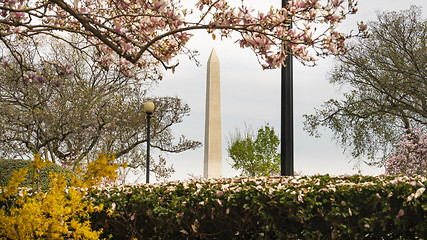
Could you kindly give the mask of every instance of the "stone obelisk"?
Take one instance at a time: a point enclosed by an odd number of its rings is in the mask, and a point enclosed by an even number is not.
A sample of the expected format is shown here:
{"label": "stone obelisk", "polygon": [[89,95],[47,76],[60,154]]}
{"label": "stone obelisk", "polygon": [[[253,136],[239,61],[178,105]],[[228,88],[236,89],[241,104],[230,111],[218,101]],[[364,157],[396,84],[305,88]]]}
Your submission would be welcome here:
{"label": "stone obelisk", "polygon": [[206,96],[206,104],[205,127],[204,159],[204,178],[217,178],[222,177],[222,155],[221,151],[222,147],[221,142],[221,118],[220,95],[220,65],[219,60],[214,49],[213,48],[207,64],[207,73]]}

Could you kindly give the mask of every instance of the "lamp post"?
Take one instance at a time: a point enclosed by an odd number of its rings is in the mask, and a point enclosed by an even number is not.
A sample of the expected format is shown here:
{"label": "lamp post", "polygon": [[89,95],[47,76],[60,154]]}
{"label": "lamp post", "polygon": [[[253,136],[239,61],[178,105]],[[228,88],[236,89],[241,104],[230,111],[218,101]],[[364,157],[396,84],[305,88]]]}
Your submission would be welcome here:
{"label": "lamp post", "polygon": [[146,183],[149,183],[149,172],[150,162],[150,123],[151,115],[154,111],[155,107],[154,103],[151,101],[147,101],[144,105],[143,107],[145,112],[147,116],[147,152],[146,157],[147,155],[146,164]]}
{"label": "lamp post", "polygon": [[[293,136],[294,138],[293,125],[293,68],[292,53],[289,52],[287,57],[285,61],[286,66],[281,68],[281,176],[292,176],[294,173],[294,143]],[[288,0],[282,0],[282,8],[286,7],[288,3]],[[292,22],[290,22],[289,28],[292,28]]]}

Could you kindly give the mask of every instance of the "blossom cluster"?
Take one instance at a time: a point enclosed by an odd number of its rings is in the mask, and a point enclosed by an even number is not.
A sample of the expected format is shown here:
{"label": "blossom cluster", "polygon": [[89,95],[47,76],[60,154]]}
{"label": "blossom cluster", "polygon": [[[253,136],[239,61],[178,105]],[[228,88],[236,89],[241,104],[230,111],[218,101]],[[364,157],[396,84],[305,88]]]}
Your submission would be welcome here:
{"label": "blossom cluster", "polygon": [[386,165],[386,173],[394,175],[400,174],[413,175],[417,174],[422,175],[427,175],[427,134],[425,134],[419,129],[412,129],[410,133],[405,136],[403,141],[397,144],[396,145],[397,151],[391,158],[387,160]]}
{"label": "blossom cluster", "polygon": [[[304,63],[315,59],[309,50],[315,50],[315,55],[337,54],[345,50],[344,40],[347,36],[335,29],[349,14],[353,14],[357,11],[354,0],[335,0],[323,2],[319,0],[290,0],[285,8],[272,8],[266,12],[257,12],[242,1],[241,6],[234,6],[226,0],[199,0],[192,9],[184,9],[179,1],[159,0],[131,0],[88,0],[74,1],[74,4],[64,0],[37,1],[31,0],[6,1],[0,2],[3,36],[30,36],[41,33],[54,35],[58,38],[63,38],[65,32],[81,35],[100,51],[99,61],[103,65],[118,64],[125,72],[130,62],[144,67],[147,63],[141,57],[148,56],[167,68],[173,68],[177,65],[169,63],[175,56],[183,52],[188,41],[193,36],[190,31],[204,29],[215,38],[217,33],[222,38],[231,37],[232,32],[240,33],[240,38],[236,41],[241,47],[250,48],[257,54],[264,68],[277,68],[283,65],[287,55],[291,54]],[[193,22],[195,16],[200,19]]]}
{"label": "blossom cluster", "polygon": [[[21,85],[27,86],[31,84],[47,87],[56,88],[61,87],[64,80],[72,76],[73,72],[71,65],[67,63],[63,63],[48,61],[42,61],[42,64],[36,65],[32,62],[30,62],[34,59],[23,59],[20,54],[16,54],[11,57],[2,58],[0,73],[4,76],[15,75],[10,77],[11,78],[17,82],[15,87],[21,87]],[[22,44],[26,44],[25,40]],[[17,79],[21,80],[23,81],[16,81]],[[16,89],[13,90],[17,91]]]}

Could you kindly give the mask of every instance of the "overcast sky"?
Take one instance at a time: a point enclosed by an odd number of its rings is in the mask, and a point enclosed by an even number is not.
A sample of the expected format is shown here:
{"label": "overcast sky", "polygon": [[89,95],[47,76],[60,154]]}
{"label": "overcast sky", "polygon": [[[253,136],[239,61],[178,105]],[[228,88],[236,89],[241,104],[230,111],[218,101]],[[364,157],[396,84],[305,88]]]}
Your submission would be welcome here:
{"label": "overcast sky", "polygon": [[[267,123],[274,127],[276,133],[280,135],[280,70],[269,70],[263,71],[254,54],[249,50],[243,50],[231,39],[214,41],[205,31],[194,32],[195,35],[186,46],[199,51],[198,59],[203,65],[198,68],[195,63],[184,56],[179,58],[180,63],[174,74],[166,72],[164,78],[160,84],[153,88],[152,95],[159,96],[176,96],[184,100],[192,108],[190,116],[184,118],[183,122],[173,127],[173,133],[177,136],[184,135],[193,140],[204,141],[206,86],[206,63],[213,47],[221,63],[221,92],[223,177],[233,177],[238,174],[228,163],[229,159],[225,149],[230,132],[234,132],[236,128],[244,129],[245,123],[256,129]],[[294,148],[295,153],[294,166],[296,172],[307,175],[330,173],[334,175],[357,174],[357,170],[353,168],[355,162],[350,162],[351,158],[343,153],[341,148],[331,139],[332,133],[329,129],[322,130],[323,135],[320,139],[309,136],[303,129],[303,114],[313,113],[315,108],[331,98],[336,98],[340,96],[339,89],[328,82],[328,75],[333,65],[333,58],[319,60],[317,67],[305,67],[294,60]],[[343,26],[347,32],[351,29],[357,29],[356,21],[362,21],[376,20],[376,11],[408,10],[411,5],[423,6],[424,10],[423,15],[426,16],[427,0],[359,0],[358,13],[347,19]],[[196,150],[192,150],[179,154],[167,154],[168,163],[173,165],[177,172],[168,180],[189,179],[189,174],[202,177],[203,171],[204,151],[202,147]],[[268,9],[269,5],[280,6],[280,0],[252,0],[248,3],[258,9]],[[385,170],[365,166],[361,167],[362,174],[369,175],[381,174]],[[182,0],[186,5],[191,0]],[[155,151],[153,156],[159,155]]]}

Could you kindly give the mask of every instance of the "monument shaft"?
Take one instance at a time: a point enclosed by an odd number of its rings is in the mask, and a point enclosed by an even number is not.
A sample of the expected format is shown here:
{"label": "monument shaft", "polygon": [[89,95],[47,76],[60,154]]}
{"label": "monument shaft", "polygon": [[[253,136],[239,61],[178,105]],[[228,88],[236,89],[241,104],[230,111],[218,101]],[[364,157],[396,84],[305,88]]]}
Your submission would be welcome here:
{"label": "monument shaft", "polygon": [[215,178],[222,177],[222,161],[221,128],[221,117],[220,94],[220,64],[218,58],[214,49],[213,49],[209,58],[207,66],[207,75],[206,98],[205,134],[204,155],[204,178]]}

